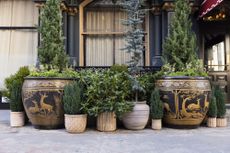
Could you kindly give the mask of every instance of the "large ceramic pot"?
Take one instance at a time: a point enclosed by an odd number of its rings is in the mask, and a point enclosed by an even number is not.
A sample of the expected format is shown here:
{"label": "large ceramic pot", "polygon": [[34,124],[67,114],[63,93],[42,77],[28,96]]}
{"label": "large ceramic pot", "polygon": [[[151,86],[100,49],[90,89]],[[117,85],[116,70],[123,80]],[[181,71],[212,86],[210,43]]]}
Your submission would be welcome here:
{"label": "large ceramic pot", "polygon": [[123,115],[122,120],[123,123],[126,128],[132,130],[139,130],[144,129],[147,124],[149,117],[150,108],[149,107],[146,103],[146,101],[142,101],[140,102],[136,102],[132,111],[133,112],[126,113]]}
{"label": "large ceramic pot", "polygon": [[164,108],[165,112],[164,113],[163,123],[169,127],[178,128],[195,128],[199,126],[205,117],[208,110],[211,88],[210,83],[208,78],[204,77],[193,77],[179,76],[177,77],[164,77],[156,81],[156,87],[158,87],[160,91],[162,102],[163,100]]}
{"label": "large ceramic pot", "polygon": [[23,104],[27,115],[32,124],[35,128],[48,129],[53,129],[60,128],[64,127],[64,113],[62,100],[63,90],[65,85],[73,81],[72,79],[54,78],[46,78],[30,77],[26,77],[23,86],[22,90]]}

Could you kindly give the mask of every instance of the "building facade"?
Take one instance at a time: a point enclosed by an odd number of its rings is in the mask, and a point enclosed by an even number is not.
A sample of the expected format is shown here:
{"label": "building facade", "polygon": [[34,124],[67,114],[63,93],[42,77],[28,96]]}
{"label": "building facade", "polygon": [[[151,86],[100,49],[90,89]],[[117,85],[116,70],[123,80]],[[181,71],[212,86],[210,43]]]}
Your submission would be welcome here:
{"label": "building facade", "polygon": [[[124,32],[127,28],[122,25],[122,19],[126,19],[126,14],[120,6],[122,0],[63,0],[62,8],[63,12],[63,27],[65,39],[65,48],[70,57],[71,64],[75,66],[110,66],[114,64],[124,64],[129,60],[130,55],[121,50],[124,46]],[[15,72],[20,66],[29,65],[35,65],[37,61],[37,48],[39,44],[39,36],[37,30],[37,26],[39,26],[39,12],[45,1],[46,0],[0,0],[0,89],[4,88],[4,78]],[[198,49],[198,56],[202,59],[210,72],[213,81],[218,82],[226,92],[230,91],[230,74],[229,70],[230,58],[230,4],[229,0],[190,0],[192,11],[191,17],[193,22],[193,29],[197,36]],[[145,52],[142,57],[141,65],[146,66],[153,66],[160,67],[162,64],[161,58],[162,52],[162,44],[168,34],[170,22],[174,13],[174,0],[145,0],[147,10],[148,8],[144,22],[142,26],[145,31]]]}

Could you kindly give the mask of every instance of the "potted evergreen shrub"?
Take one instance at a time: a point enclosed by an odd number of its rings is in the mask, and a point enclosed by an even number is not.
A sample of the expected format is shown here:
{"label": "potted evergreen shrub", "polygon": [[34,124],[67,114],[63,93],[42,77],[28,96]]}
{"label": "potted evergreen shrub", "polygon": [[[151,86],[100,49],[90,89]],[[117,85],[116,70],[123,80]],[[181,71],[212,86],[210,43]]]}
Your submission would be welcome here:
{"label": "potted evergreen shrub", "polygon": [[214,89],[214,94],[216,98],[217,112],[216,126],[219,127],[226,127],[227,125],[227,118],[225,117],[226,111],[226,109],[224,97],[225,97],[223,93],[223,92],[219,86],[215,86]]}
{"label": "potted evergreen shrub", "polygon": [[160,91],[164,107],[165,112],[163,120],[165,124],[170,127],[179,128],[195,128],[199,126],[203,120],[208,110],[209,100],[211,88],[207,73],[205,71],[201,60],[198,59],[196,52],[197,51],[196,38],[195,34],[192,31],[192,23],[189,17],[191,11],[188,0],[176,0],[175,5],[175,13],[170,25],[170,30],[168,36],[165,41],[163,45],[163,57],[164,65],[162,68],[163,76],[155,82]]}
{"label": "potted evergreen shrub", "polygon": [[151,105],[151,111],[152,125],[152,129],[156,130],[160,130],[162,127],[163,110],[163,104],[160,98],[159,89],[155,88],[151,95],[150,103]]}
{"label": "potted evergreen shrub", "polygon": [[56,128],[60,128],[64,126],[64,115],[62,99],[63,91],[65,85],[73,81],[73,77],[76,77],[77,73],[69,69],[66,69],[68,57],[65,52],[64,47],[64,39],[62,29],[62,14],[60,6],[62,0],[47,0],[45,4],[42,8],[40,17],[41,25],[39,28],[41,39],[40,45],[38,49],[38,56],[40,64],[39,68],[31,72],[30,76],[26,77],[23,86],[23,101],[25,108],[27,114],[32,124],[35,128],[52,129]]}
{"label": "potted evergreen shrub", "polygon": [[21,91],[22,93],[22,86],[24,79],[28,74],[29,76],[29,71],[27,67],[22,67],[15,73],[17,74],[12,75],[9,77],[5,79],[5,85],[7,89],[7,90],[4,95],[5,96],[10,100],[10,111],[11,109],[10,118],[10,125],[13,127],[19,127],[24,125],[25,123],[25,116],[24,109],[23,105]]}
{"label": "potted evergreen shrub", "polygon": [[84,114],[82,108],[83,103],[83,99],[82,94],[83,96],[82,90],[82,86],[80,86],[80,84],[76,82],[75,82],[65,86],[64,91],[63,99],[65,116],[65,127],[67,132],[72,133],[81,133],[85,131],[87,122],[87,114]]}
{"label": "potted evergreen shrub", "polygon": [[214,94],[213,94],[209,105],[209,109],[207,113],[208,118],[207,122],[207,126],[210,127],[216,127],[216,121],[217,111],[216,98]]}
{"label": "potted evergreen shrub", "polygon": [[134,106],[132,112],[126,113],[122,118],[123,123],[126,128],[128,129],[135,130],[139,130],[144,129],[147,124],[149,116],[149,106],[147,105],[145,100],[143,101],[139,101],[141,96],[139,94],[145,92],[143,87],[138,80],[138,76],[140,75],[141,67],[137,66],[141,63],[142,56],[143,58],[144,46],[144,30],[140,27],[142,27],[143,19],[145,15],[145,11],[146,10],[142,9],[142,1],[140,0],[126,0],[122,5],[122,6],[127,13],[127,19],[123,21],[123,24],[128,27],[127,28],[128,30],[126,34],[126,45],[124,49],[126,52],[131,54],[131,60],[127,63],[129,63],[129,69],[131,85],[131,89],[134,96]]}
{"label": "potted evergreen shrub", "polygon": [[92,115],[97,117],[97,130],[105,132],[113,131],[116,130],[116,118],[119,117],[126,112],[130,111],[132,108],[132,104],[127,102],[126,98],[129,94],[129,86],[127,86],[127,80],[123,79],[126,78],[126,73],[124,72],[119,73],[114,71],[109,70],[106,70],[102,71],[95,71],[93,74],[92,72],[90,78],[88,78],[88,82],[90,82],[86,87],[85,95],[87,100],[83,107],[88,109],[87,110],[88,114],[92,116]]}

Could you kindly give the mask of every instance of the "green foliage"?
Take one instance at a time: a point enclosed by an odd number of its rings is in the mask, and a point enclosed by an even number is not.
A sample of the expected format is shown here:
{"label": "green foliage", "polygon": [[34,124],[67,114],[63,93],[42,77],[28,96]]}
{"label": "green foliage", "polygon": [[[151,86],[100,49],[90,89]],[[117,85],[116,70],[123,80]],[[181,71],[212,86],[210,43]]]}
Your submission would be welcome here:
{"label": "green foliage", "polygon": [[28,76],[30,72],[29,71],[28,67],[21,67],[15,74],[5,79],[5,84],[7,91],[3,95],[10,99],[10,107],[11,111],[18,112],[20,112],[24,110],[22,100],[22,94],[21,96],[23,81],[24,83],[24,77]]}
{"label": "green foliage", "polygon": [[41,63],[48,71],[49,69],[57,67],[60,73],[67,64],[67,56],[64,50],[64,39],[62,29],[62,12],[60,8],[61,0],[47,0],[45,5],[43,9],[42,7],[40,18],[41,22],[41,26],[39,27],[39,31],[41,35],[41,43],[38,52],[38,56]]}
{"label": "green foliage", "polygon": [[128,72],[128,68],[127,65],[121,64],[123,65],[116,64],[112,66],[111,66],[110,70],[116,72],[121,72],[119,73],[124,72]]}
{"label": "green foliage", "polygon": [[159,89],[155,88],[152,93],[151,96],[150,102],[151,104],[151,113],[152,119],[162,119],[163,117],[163,103],[160,98]]}
{"label": "green foliage", "polygon": [[76,82],[69,84],[65,86],[64,91],[63,100],[64,106],[64,110],[66,114],[72,114],[70,115],[81,114],[82,112],[82,92],[80,84]]}
{"label": "green foliage", "polygon": [[196,53],[197,49],[197,45],[196,42],[197,42],[195,34],[192,30],[192,22],[189,16],[191,11],[188,0],[176,0],[175,8],[175,12],[174,16],[170,25],[170,30],[169,35],[166,39],[163,45],[163,59],[164,63],[170,65],[171,75],[169,71],[166,75],[175,76],[179,75],[194,76],[207,76],[206,72],[204,70],[202,62],[198,60],[197,54]]}
{"label": "green foliage", "polygon": [[87,110],[88,114],[96,116],[100,113],[105,112],[112,112],[114,111],[119,118],[123,113],[133,110],[132,109],[133,104],[126,101],[127,96],[130,94],[130,87],[128,86],[129,82],[127,75],[125,72],[119,73],[109,70],[104,70],[106,71],[95,71],[93,74],[91,71],[87,72],[82,72],[84,73],[88,73],[88,75],[83,78],[80,78],[80,81],[84,83],[86,88],[85,96],[87,100],[83,107],[88,109]]}
{"label": "green foliage", "polygon": [[123,25],[127,26],[128,32],[127,30],[125,41],[126,39],[126,44],[124,49],[126,52],[131,54],[131,59],[128,63],[130,68],[129,67],[129,71],[131,75],[130,79],[132,84],[132,89],[134,93],[135,91],[136,97],[136,102],[138,99],[138,92],[143,92],[144,90],[142,86],[139,83],[136,77],[135,76],[140,73],[140,67],[138,67],[144,51],[144,31],[142,27],[143,22],[145,14],[145,10],[143,9],[142,8],[143,0],[126,0],[122,5],[122,6],[127,13],[127,19],[123,21]]}
{"label": "green foliage", "polygon": [[190,64],[186,65],[186,68],[181,70],[182,71],[175,71],[175,68],[168,64],[166,64],[162,67],[162,71],[164,75],[171,76],[195,76],[193,77],[197,76],[208,77],[208,73],[204,71],[204,69],[201,63],[202,63],[201,61],[197,60],[198,61],[194,63],[197,63],[197,67],[192,67],[192,65]]}
{"label": "green foliage", "polygon": [[22,94],[21,96],[22,90],[22,83],[18,80],[14,80],[12,83],[12,90],[10,96],[10,108],[12,112],[20,112],[24,111],[24,109],[22,99]]}
{"label": "green foliage", "polygon": [[219,86],[215,86],[214,89],[214,94],[216,98],[217,112],[217,117],[219,118],[223,118],[225,116],[226,112],[226,108],[224,98],[225,97],[223,93],[223,92]]}
{"label": "green foliage", "polygon": [[50,69],[52,70],[46,70],[40,71],[36,70],[32,71],[31,72],[29,76],[30,77],[52,77],[67,78],[77,78],[79,77],[79,73],[71,69],[66,69],[61,72],[63,73],[59,73],[59,70],[55,69]]}
{"label": "green foliage", "polygon": [[213,92],[209,106],[209,109],[207,113],[208,117],[216,117],[217,115],[217,111],[216,98]]}

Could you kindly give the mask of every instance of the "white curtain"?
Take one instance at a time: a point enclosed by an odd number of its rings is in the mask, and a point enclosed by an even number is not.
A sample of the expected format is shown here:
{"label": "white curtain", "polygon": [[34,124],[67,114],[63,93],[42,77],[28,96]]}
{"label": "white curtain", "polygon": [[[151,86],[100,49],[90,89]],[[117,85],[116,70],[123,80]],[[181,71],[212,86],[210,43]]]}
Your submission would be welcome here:
{"label": "white curtain", "polygon": [[[38,39],[37,41],[38,36],[36,30],[0,30],[0,89],[4,89],[4,79],[17,71],[19,67],[24,66],[34,65],[36,63],[37,55],[37,45]],[[38,24],[38,8],[36,8],[34,2],[30,0],[0,0],[0,26],[4,27],[19,26],[28,26],[32,27]]]}
{"label": "white curtain", "polygon": [[86,66],[110,66],[114,64],[126,64],[130,59],[130,54],[126,53],[127,52],[120,50],[124,47],[125,43],[124,36],[120,34],[110,34],[108,33],[117,32],[124,32],[126,28],[126,27],[122,25],[122,19],[126,19],[126,13],[122,11],[116,10],[114,15],[113,9],[109,10],[88,10],[86,13],[86,30],[85,28],[86,36],[85,48],[86,50]]}

